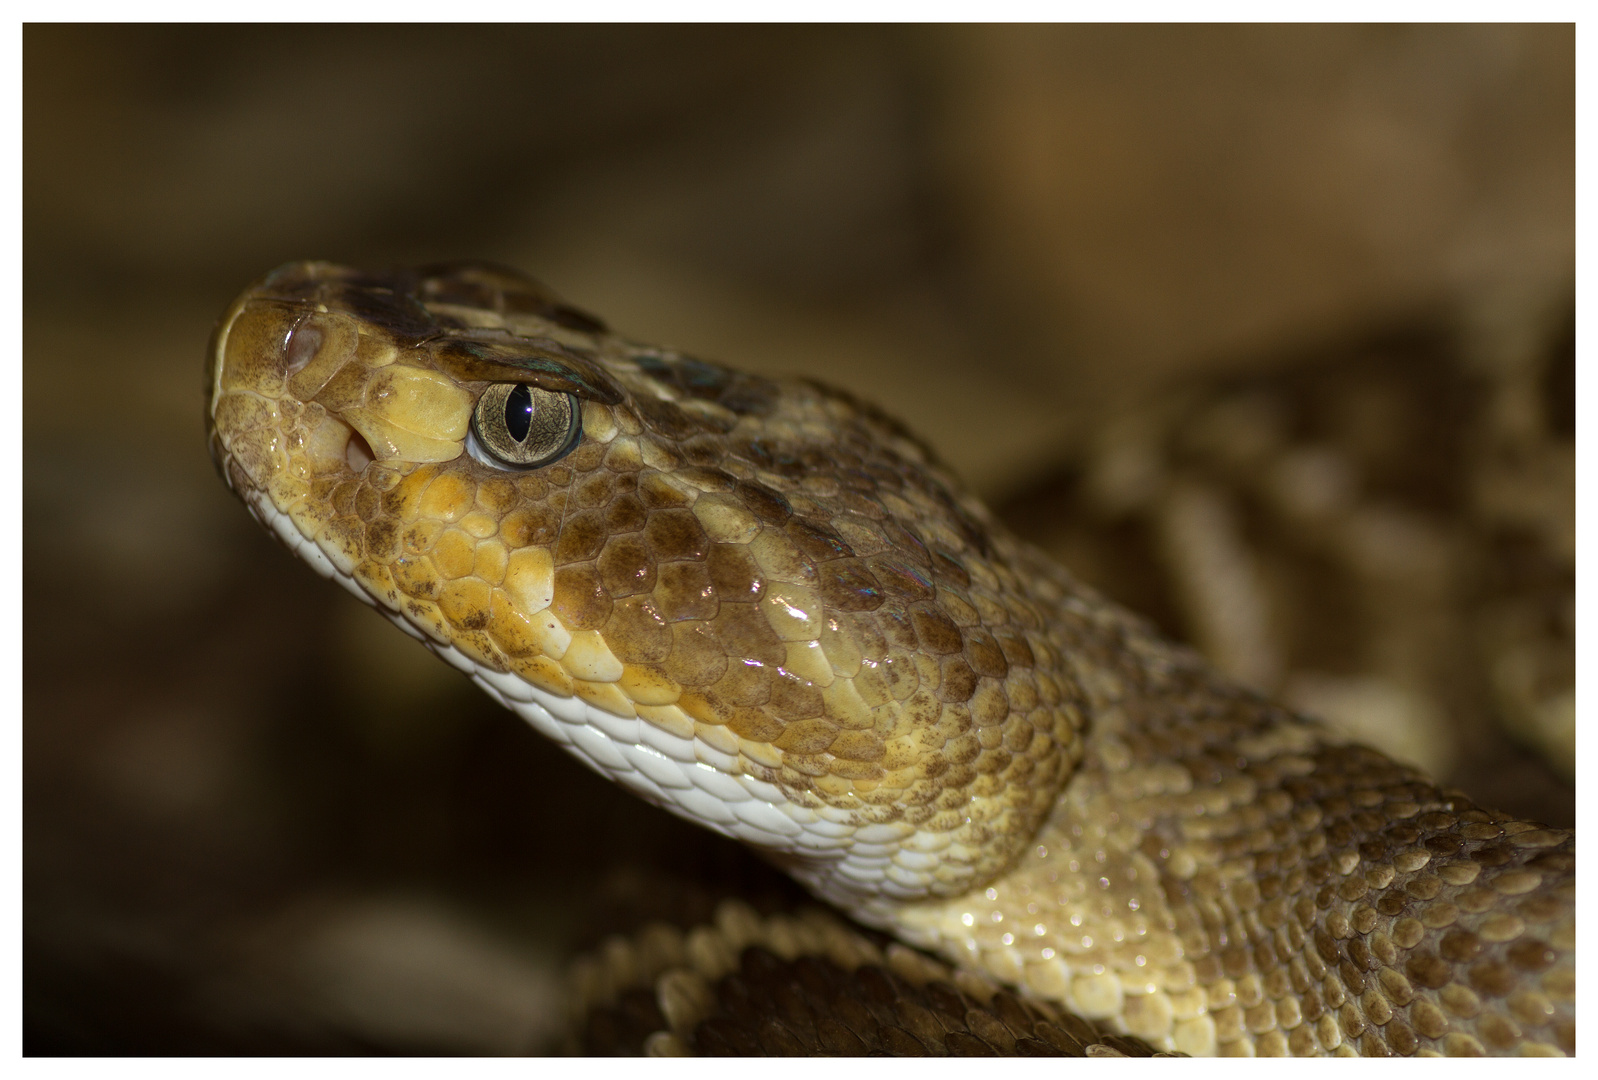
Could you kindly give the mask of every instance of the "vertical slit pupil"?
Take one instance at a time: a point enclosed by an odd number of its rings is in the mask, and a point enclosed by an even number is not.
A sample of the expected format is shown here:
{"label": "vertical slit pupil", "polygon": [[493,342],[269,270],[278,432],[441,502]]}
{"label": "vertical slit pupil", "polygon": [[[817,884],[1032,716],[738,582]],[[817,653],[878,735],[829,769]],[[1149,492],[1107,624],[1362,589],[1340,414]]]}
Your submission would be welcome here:
{"label": "vertical slit pupil", "polygon": [[525,441],[531,428],[534,405],[530,391],[526,385],[517,385],[507,397],[505,407],[505,422],[508,433],[518,443]]}

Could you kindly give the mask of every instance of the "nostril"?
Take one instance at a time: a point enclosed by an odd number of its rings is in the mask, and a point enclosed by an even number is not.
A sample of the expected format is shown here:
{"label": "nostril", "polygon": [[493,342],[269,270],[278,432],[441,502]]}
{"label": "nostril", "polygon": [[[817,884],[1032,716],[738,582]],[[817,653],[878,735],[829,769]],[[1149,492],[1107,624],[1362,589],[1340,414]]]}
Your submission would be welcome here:
{"label": "nostril", "polygon": [[357,473],[361,473],[374,460],[375,455],[366,439],[358,432],[352,431],[346,450],[346,459],[352,470]]}
{"label": "nostril", "polygon": [[314,326],[302,325],[295,328],[290,334],[285,346],[285,371],[290,377],[305,368],[320,349],[323,339],[322,331]]}

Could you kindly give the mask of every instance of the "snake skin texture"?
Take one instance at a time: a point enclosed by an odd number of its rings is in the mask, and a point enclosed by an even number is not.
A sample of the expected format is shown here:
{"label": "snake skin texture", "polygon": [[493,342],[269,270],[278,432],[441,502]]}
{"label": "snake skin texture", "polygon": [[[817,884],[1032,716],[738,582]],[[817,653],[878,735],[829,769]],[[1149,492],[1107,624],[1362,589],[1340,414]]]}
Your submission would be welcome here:
{"label": "snake skin texture", "polygon": [[924,954],[892,942],[881,944],[816,908],[764,917],[738,900],[719,903],[713,921],[683,930],[657,921],[630,939],[614,936],[573,966],[571,1052],[591,1056],[979,1056],[1164,1057],[1139,1038],[1102,1032],[1083,1019],[1035,996],[1019,997],[973,969],[954,970]]}
{"label": "snake skin texture", "polygon": [[[222,475],[256,517],[311,566],[347,587],[592,767],[666,809],[748,843],[854,919],[1158,1049],[1198,1055],[1574,1054],[1574,834],[1499,815],[1228,681],[1008,533],[903,427],[871,407],[809,381],[754,378],[671,350],[630,343],[520,274],[479,263],[368,273],[314,261],[283,266],[243,293],[219,323],[208,370],[210,450]],[[483,451],[473,408],[493,386],[574,404],[582,427],[567,452],[533,468],[509,467]]]}

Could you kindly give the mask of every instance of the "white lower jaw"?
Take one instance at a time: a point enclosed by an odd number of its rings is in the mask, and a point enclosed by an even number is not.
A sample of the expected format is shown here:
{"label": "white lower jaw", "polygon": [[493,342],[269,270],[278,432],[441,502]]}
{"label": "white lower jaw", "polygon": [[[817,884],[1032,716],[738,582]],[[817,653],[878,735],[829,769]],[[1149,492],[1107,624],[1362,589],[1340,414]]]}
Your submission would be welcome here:
{"label": "white lower jaw", "polygon": [[298,556],[320,574],[335,581],[472,680],[494,698],[595,771],[671,813],[757,848],[821,897],[876,925],[889,925],[888,913],[903,903],[926,897],[933,879],[923,857],[899,846],[914,827],[901,824],[854,824],[849,812],[828,807],[811,809],[789,802],[775,785],[736,770],[736,760],[699,739],[680,737],[637,717],[620,717],[576,697],[550,694],[511,674],[484,667],[455,647],[436,640],[375,599],[261,492],[245,495],[252,514]]}

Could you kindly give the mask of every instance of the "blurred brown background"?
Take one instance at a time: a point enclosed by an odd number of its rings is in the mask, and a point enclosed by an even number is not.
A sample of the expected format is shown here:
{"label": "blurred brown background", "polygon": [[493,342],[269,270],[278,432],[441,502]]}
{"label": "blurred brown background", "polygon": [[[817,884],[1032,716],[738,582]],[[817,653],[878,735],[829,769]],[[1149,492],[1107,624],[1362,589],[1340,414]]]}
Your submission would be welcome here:
{"label": "blurred brown background", "polygon": [[630,336],[674,344],[748,369],[818,376],[886,405],[914,427],[1017,527],[1241,676],[1333,719],[1420,731],[1397,747],[1495,804],[1565,825],[1573,819],[1574,33],[1572,27],[28,27],[24,30],[24,932],[25,1049],[30,1053],[523,1052],[555,1048],[563,1022],[562,964],[665,898],[699,915],[718,892],[781,896],[788,887],[742,852],[610,789],[262,535],[214,476],[203,446],[199,371],[211,322],[237,291],[277,263],[306,256],[362,264],[479,256],[526,268]]}

